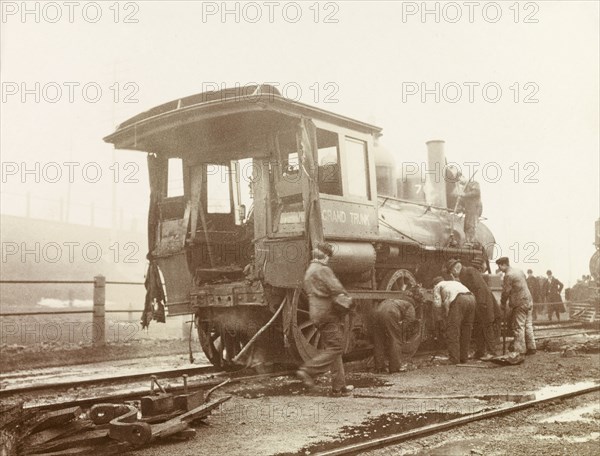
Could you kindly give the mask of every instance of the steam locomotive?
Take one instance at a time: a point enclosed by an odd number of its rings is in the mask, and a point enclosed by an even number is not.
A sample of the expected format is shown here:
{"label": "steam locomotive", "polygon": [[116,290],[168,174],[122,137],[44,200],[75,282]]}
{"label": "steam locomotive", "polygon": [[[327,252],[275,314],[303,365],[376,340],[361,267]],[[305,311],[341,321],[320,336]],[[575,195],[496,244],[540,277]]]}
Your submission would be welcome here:
{"label": "steam locomotive", "polygon": [[[168,315],[193,314],[204,355],[217,367],[241,361],[243,355],[253,360],[306,360],[322,348],[319,331],[308,316],[308,301],[302,290],[302,280],[312,246],[324,240],[332,244],[335,252],[330,264],[357,304],[357,311],[349,315],[345,326],[347,355],[369,346],[365,322],[371,305],[383,299],[400,296],[410,286],[419,283],[428,288],[446,260],[451,257],[486,265],[489,272],[489,255],[495,239],[484,223],[478,223],[475,245],[466,245],[461,215],[456,212],[454,182],[445,175],[423,180],[415,176],[398,176],[394,156],[380,144],[381,128],[283,97],[273,86],[257,85],[197,94],[161,105],[123,122],[105,140],[116,148],[146,152],[151,190],[148,224],[149,268],[160,271],[159,297],[164,283]],[[417,310],[420,326],[408,350],[435,338],[435,320],[431,307],[423,304]],[[429,141],[427,168],[447,171],[442,141]]]}

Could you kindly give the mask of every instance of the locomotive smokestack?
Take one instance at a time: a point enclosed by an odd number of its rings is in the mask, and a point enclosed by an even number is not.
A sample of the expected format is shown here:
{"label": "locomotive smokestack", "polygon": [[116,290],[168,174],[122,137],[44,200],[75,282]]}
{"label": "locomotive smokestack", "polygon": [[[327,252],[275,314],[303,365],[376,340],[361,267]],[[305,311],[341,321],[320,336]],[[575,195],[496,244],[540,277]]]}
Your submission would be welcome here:
{"label": "locomotive smokestack", "polygon": [[427,199],[428,203],[436,206],[447,207],[446,188],[446,183],[443,177],[443,171],[446,163],[445,158],[444,146],[445,142],[442,140],[431,140],[426,143],[428,150],[428,165],[426,177]]}

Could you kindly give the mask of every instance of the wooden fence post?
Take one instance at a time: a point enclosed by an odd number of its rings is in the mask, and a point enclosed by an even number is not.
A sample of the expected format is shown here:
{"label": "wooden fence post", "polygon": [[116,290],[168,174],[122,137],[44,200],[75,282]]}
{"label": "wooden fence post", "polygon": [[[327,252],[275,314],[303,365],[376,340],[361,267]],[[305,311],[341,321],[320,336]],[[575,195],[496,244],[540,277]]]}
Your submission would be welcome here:
{"label": "wooden fence post", "polygon": [[94,347],[104,346],[106,344],[105,335],[105,284],[106,280],[104,276],[99,275],[94,277],[93,309],[92,336],[92,343]]}

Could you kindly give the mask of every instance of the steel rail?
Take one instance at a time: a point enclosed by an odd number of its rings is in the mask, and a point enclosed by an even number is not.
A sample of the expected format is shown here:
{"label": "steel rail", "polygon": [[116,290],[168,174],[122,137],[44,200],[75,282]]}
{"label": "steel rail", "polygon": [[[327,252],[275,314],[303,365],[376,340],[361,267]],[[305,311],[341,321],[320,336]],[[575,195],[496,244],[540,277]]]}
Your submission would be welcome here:
{"label": "steel rail", "polygon": [[591,331],[586,331],[573,333],[561,334],[544,336],[535,338],[536,340],[547,339],[556,338],[567,337],[577,335],[583,335],[600,333],[600,330],[589,330]]}
{"label": "steel rail", "polygon": [[165,378],[177,375],[189,375],[208,374],[221,372],[211,365],[194,367],[164,370],[152,372],[139,372],[131,374],[125,374],[109,376],[98,378],[91,378],[79,380],[50,383],[42,383],[13,388],[0,389],[0,397],[13,396],[11,395],[43,390],[54,390],[94,384],[115,383],[131,380],[136,380],[148,378],[153,375],[159,378]]}
{"label": "steel rail", "polygon": [[[95,312],[91,309],[89,310],[78,310],[56,311],[22,312],[0,313],[0,318],[10,317],[25,316],[53,315],[74,314],[92,314]],[[143,309],[117,309],[115,310],[105,309],[104,313],[134,313],[141,312]]]}
{"label": "steel rail", "polygon": [[[87,407],[97,403],[108,403],[119,402],[127,400],[134,400],[154,393],[151,389],[140,390],[123,393],[116,393],[103,395],[44,404],[32,405],[25,404],[22,409],[29,410],[53,410],[72,407],[76,406]],[[202,389],[213,389],[224,382],[222,378],[227,372],[222,371],[215,374],[215,377],[222,377],[217,379],[192,383],[188,381],[187,385],[168,386],[164,388],[166,393],[172,393],[186,391],[194,391]],[[282,370],[264,374],[249,375],[243,376],[244,375],[236,376],[235,372],[229,375],[228,384],[277,376],[285,376],[294,374],[295,370]]]}
{"label": "steel rail", "polygon": [[[0,280],[0,284],[93,284],[96,282],[92,280]],[[110,285],[145,285],[145,282],[118,281],[105,281],[105,284]]]}
{"label": "steel rail", "polygon": [[342,456],[360,453],[370,450],[395,444],[411,439],[437,433],[473,422],[510,414],[532,407],[550,402],[569,398],[598,391],[600,391],[600,384],[591,387],[587,387],[566,393],[557,394],[549,397],[516,404],[512,406],[486,411],[479,412],[451,420],[422,427],[403,432],[358,443],[331,450],[315,453],[315,456]]}

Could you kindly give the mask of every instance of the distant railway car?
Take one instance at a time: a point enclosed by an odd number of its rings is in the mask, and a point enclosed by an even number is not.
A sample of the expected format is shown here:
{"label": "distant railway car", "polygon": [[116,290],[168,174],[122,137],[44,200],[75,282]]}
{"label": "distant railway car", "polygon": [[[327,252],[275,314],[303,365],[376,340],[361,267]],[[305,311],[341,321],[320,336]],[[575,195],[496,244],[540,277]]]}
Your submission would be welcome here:
{"label": "distant railway car", "polygon": [[[440,273],[441,265],[450,257],[486,262],[494,238],[484,224],[478,224],[478,246],[465,246],[461,218],[447,202],[448,184],[443,178],[422,183],[403,177],[397,178],[394,157],[378,145],[381,128],[282,97],[273,87],[264,85],[197,94],[158,106],[124,122],[104,140],[117,148],[147,152],[151,191],[148,227],[150,268],[158,266],[165,286],[168,315],[194,314],[202,350],[214,365],[230,364],[260,330],[248,351],[256,359],[306,359],[321,349],[320,333],[308,317],[307,300],[300,286],[312,246],[323,239],[335,246],[331,265],[359,305],[346,321],[346,353],[368,346],[364,318],[373,302],[392,296],[418,282],[429,288],[432,277]],[[429,305],[416,310],[422,323],[416,344],[434,338],[435,324]],[[442,141],[429,142],[428,165],[445,165]]]}

